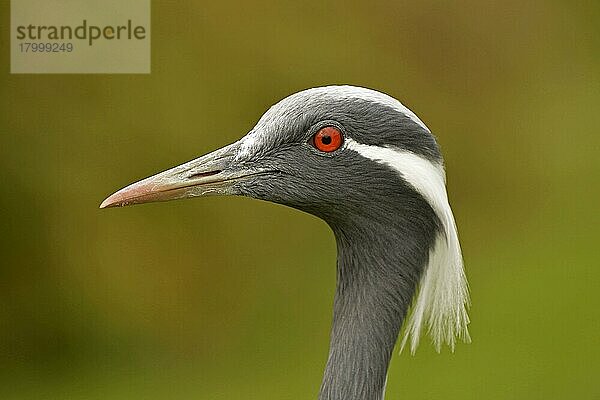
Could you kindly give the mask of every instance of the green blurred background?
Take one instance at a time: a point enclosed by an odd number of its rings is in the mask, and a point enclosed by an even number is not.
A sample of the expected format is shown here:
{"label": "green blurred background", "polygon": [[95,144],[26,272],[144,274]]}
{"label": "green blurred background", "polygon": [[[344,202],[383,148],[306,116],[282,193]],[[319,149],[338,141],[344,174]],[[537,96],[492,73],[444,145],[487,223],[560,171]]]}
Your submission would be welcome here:
{"label": "green blurred background", "polygon": [[9,1],[0,4],[1,25],[0,152],[0,399],[316,399],[326,357],[335,279],[335,242],[326,224],[313,217],[285,207],[242,198],[210,198],[100,211],[97,206],[104,197],[124,185],[233,141],[247,132],[270,105],[294,91],[325,84],[346,83],[376,88],[397,97],[416,112],[437,135],[446,156],[449,192],[459,227],[472,294],[472,343],[438,355],[425,340],[415,355],[393,355],[387,399],[600,399],[600,272],[598,244],[600,173],[598,127],[600,123],[600,1],[474,1],[403,2],[233,2],[154,1],[152,9],[152,73],[148,75],[10,75],[9,70]]}

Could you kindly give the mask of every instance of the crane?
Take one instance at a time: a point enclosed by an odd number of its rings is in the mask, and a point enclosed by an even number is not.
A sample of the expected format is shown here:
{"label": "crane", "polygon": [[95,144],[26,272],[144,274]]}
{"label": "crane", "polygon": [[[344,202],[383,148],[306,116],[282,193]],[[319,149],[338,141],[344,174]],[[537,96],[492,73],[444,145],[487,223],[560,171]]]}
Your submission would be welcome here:
{"label": "crane", "polygon": [[239,140],[213,152],[125,187],[102,201],[101,208],[212,195],[238,195],[274,202],[307,212],[324,220],[334,233],[337,247],[337,270],[329,353],[319,394],[319,400],[380,400],[384,397],[388,366],[403,323],[402,349],[407,343],[414,354],[424,329],[429,333],[437,351],[446,343],[453,351],[458,338],[469,342],[468,323],[469,294],[455,220],[447,196],[443,159],[435,138],[425,124],[411,111],[396,99],[379,91],[355,86],[324,86],[305,90],[288,96],[271,107],[248,133]]}

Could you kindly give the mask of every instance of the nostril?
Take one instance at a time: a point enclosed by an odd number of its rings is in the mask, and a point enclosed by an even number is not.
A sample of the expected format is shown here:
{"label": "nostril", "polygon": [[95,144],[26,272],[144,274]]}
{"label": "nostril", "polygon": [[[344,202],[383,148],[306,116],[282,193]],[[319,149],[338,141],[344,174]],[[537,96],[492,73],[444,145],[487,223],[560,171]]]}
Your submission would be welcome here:
{"label": "nostril", "polygon": [[188,179],[193,179],[206,177],[215,175],[223,171],[219,170],[216,170],[214,171],[205,172],[195,173],[193,174],[188,176]]}

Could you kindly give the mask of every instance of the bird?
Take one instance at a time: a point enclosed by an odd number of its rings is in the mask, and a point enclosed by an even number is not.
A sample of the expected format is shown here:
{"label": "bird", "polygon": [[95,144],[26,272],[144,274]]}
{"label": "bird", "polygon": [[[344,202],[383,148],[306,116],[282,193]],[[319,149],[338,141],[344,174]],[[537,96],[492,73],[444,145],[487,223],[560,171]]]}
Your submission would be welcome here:
{"label": "bird", "polygon": [[435,136],[417,116],[397,99],[378,90],[348,85],[334,85],[306,89],[284,98],[269,108],[249,132],[234,143],[125,187],[103,200],[101,208],[215,195],[236,195],[282,204],[319,217],[327,223],[334,235],[337,248],[336,281],[328,355],[318,396],[318,400],[380,400],[384,399],[388,367],[396,345],[402,332],[401,349],[408,345],[414,355],[422,334],[427,331],[437,352],[445,343],[453,352],[457,341],[470,342],[468,327],[469,291],[455,219],[448,200],[444,161]]}

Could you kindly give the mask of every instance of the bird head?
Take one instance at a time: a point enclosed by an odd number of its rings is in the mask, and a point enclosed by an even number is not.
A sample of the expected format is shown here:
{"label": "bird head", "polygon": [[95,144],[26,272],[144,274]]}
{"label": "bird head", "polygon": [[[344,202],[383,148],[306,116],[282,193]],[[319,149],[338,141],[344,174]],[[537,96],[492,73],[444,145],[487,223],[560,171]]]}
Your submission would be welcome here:
{"label": "bird head", "polygon": [[[287,205],[316,215],[331,223],[359,216],[369,211],[369,206],[382,205],[408,190],[409,183],[404,181],[398,173],[381,162],[382,158],[366,156],[360,153],[384,149],[407,152],[441,166],[441,157],[435,140],[423,123],[410,111],[393,98],[370,89],[346,86],[331,86],[306,90],[289,96],[270,108],[249,133],[236,142],[201,157],[128,186],[109,197],[102,203],[101,208],[210,195],[241,195]],[[408,189],[399,191],[403,183]],[[385,192],[394,192],[392,198]]]}
{"label": "bird head", "polygon": [[423,275],[429,274],[429,282],[421,281],[423,296],[415,300],[415,310],[409,330],[413,336],[413,350],[416,346],[422,325],[427,324],[434,331],[436,346],[444,340],[454,346],[454,336],[464,330],[468,321],[465,309],[468,298],[454,219],[447,200],[442,158],[434,136],[420,119],[396,99],[374,90],[350,86],[329,86],[305,90],[283,99],[268,110],[249,133],[236,142],[203,156],[130,185],[110,196],[101,204],[100,208],[212,195],[240,195],[282,204],[313,214],[323,219],[336,231],[351,226],[396,225],[411,225],[425,240],[413,240],[421,249],[408,249],[413,252],[423,251],[429,265]]}

